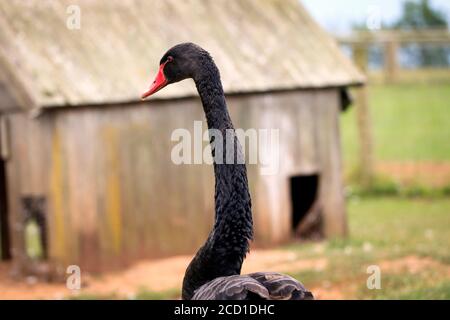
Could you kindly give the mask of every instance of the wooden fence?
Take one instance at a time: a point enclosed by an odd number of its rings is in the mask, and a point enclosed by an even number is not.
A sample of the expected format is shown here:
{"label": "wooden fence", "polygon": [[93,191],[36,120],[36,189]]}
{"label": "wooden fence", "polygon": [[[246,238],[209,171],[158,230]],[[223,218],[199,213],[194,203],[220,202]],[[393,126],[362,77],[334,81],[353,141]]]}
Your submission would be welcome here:
{"label": "wooden fence", "polygon": [[[368,61],[368,49],[370,45],[378,44],[384,47],[384,63],[385,77],[386,81],[391,82],[397,79],[399,69],[398,54],[398,50],[402,45],[409,44],[425,44],[446,45],[450,45],[450,32],[446,29],[437,29],[435,30],[423,30],[405,31],[393,30],[371,31],[358,31],[346,36],[337,36],[336,38],[339,44],[351,46],[352,50],[354,63],[364,72],[367,73]],[[367,85],[356,90],[356,114],[359,137],[360,150],[359,151],[359,170],[360,180],[363,186],[370,187],[373,181],[374,163],[373,140],[371,120],[368,98]]]}
{"label": "wooden fence", "polygon": [[[341,44],[351,46],[355,59],[360,68],[365,69],[368,62],[367,50],[370,45],[377,44],[384,47],[384,66],[387,81],[395,81],[397,77],[399,69],[398,56],[398,50],[402,45],[409,44],[421,44],[450,45],[450,32],[446,29],[429,29],[425,30],[416,30],[412,31],[404,30],[391,30],[369,31],[358,31],[346,36],[337,36],[336,39]],[[357,53],[358,57],[355,57],[355,53]]]}

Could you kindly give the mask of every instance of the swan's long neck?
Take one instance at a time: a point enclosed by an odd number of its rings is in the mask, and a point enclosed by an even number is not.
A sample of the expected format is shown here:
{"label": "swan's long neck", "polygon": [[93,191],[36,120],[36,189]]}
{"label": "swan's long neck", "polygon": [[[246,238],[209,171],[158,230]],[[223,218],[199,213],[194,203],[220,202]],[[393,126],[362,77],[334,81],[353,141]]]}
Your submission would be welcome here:
{"label": "swan's long neck", "polygon": [[196,289],[205,283],[221,276],[240,274],[242,264],[249,247],[249,243],[253,235],[253,229],[251,209],[251,201],[248,186],[246,168],[242,158],[241,146],[235,134],[232,122],[228,112],[220,78],[219,72],[213,61],[208,59],[203,65],[202,71],[194,80],[201,98],[208,126],[213,143],[213,150],[215,181],[215,221],[214,226],[206,242],[198,252],[187,269],[183,284],[183,299],[190,299]]}

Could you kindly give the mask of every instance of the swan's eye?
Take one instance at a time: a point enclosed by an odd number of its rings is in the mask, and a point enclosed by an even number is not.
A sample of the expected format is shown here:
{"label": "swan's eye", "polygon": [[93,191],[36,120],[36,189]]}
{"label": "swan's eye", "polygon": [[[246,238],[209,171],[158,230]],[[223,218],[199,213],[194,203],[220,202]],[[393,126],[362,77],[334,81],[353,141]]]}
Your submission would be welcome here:
{"label": "swan's eye", "polygon": [[168,56],[167,59],[166,63],[167,62],[172,62],[174,60],[172,56]]}

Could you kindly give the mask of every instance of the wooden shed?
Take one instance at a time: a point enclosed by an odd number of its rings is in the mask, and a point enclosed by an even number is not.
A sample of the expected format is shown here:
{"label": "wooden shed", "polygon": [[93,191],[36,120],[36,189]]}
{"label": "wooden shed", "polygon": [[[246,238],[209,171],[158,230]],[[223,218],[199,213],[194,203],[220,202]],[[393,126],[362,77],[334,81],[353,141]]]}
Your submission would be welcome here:
{"label": "wooden shed", "polygon": [[231,115],[237,128],[279,129],[279,168],[275,174],[263,175],[259,164],[248,165],[255,226],[255,246],[269,246],[289,241],[303,223],[300,234],[313,232],[330,237],[346,235],[346,224],[342,182],[339,124],[339,114],[346,101],[346,88],[364,83],[364,78],[341,53],[337,45],[312,19],[297,0],[239,0],[181,1],[98,0],[26,1],[17,0],[0,2],[0,202],[2,249],[3,258],[11,258],[18,270],[29,272],[36,265],[29,252],[28,226],[32,221],[38,228],[41,261],[64,271],[67,265],[80,265],[84,270],[97,271],[119,268],[139,259],[191,253],[204,241],[212,225],[214,184],[212,167],[206,164],[176,165],[171,160],[171,134],[177,127],[194,131],[194,121],[204,121],[204,115],[192,81],[185,81],[169,87],[147,102],[140,102],[139,97],[157,70],[160,57],[171,45],[187,41],[195,42],[210,51],[220,69]]}

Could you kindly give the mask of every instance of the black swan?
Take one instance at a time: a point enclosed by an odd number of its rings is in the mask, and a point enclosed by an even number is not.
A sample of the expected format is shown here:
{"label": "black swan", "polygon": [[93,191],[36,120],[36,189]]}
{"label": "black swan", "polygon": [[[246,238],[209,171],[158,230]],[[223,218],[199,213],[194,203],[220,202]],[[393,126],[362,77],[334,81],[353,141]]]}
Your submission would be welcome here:
{"label": "black swan", "polygon": [[[222,143],[222,152],[219,156],[214,143],[214,137],[210,137],[213,151],[215,179],[215,224],[206,242],[198,251],[186,270],[182,290],[182,298],[186,300],[252,300],[256,299],[289,300],[313,299],[312,295],[301,283],[289,276],[272,272],[261,272],[245,275],[240,275],[242,263],[249,249],[249,242],[253,237],[253,227],[250,197],[245,164],[235,159],[242,156],[241,146],[236,136],[232,135],[234,144],[231,151],[227,143]],[[149,90],[142,95],[143,100],[169,84],[189,78],[194,80],[202,102],[209,129],[219,130],[225,138],[227,132],[235,132],[228,112],[218,69],[209,53],[193,43],[181,43],[172,48],[161,58],[159,71]],[[233,163],[223,161],[229,152],[233,152]]]}

